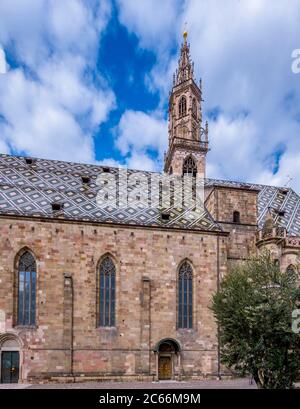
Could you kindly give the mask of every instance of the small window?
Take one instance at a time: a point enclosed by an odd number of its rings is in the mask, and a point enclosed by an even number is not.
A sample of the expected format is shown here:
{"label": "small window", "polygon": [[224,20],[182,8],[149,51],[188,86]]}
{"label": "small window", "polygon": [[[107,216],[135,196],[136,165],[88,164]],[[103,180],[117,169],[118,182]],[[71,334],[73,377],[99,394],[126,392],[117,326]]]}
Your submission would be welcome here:
{"label": "small window", "polygon": [[161,217],[163,221],[169,221],[170,219],[170,213],[164,212],[161,214]]}
{"label": "small window", "polygon": [[62,203],[61,203],[56,202],[52,203],[52,209],[54,212],[58,212],[63,210],[64,204]]}
{"label": "small window", "polygon": [[34,164],[34,159],[29,157],[27,157],[26,156],[25,161],[27,165],[31,165]]}
{"label": "small window", "polygon": [[89,176],[85,175],[84,175],[80,178],[82,179],[82,183],[85,184],[89,184],[91,179]]}
{"label": "small window", "polygon": [[233,214],[233,222],[236,223],[240,223],[240,213],[238,211],[234,211]]}
{"label": "small window", "polygon": [[110,173],[110,168],[108,167],[104,167],[102,168],[104,173]]}

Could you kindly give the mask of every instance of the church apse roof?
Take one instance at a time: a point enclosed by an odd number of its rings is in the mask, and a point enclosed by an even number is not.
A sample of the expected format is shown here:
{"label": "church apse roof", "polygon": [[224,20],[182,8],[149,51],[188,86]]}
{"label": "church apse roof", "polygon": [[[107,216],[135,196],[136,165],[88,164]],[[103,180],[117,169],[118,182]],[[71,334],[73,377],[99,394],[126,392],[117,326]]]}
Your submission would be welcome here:
{"label": "church apse roof", "polygon": [[[9,215],[46,218],[57,218],[82,221],[139,226],[147,226],[221,232],[222,228],[215,222],[206,210],[196,212],[189,208],[177,209],[174,205],[168,208],[138,207],[129,206],[122,208],[110,206],[102,207],[97,206],[96,199],[99,188],[96,183],[98,175],[108,169],[110,173],[117,176],[118,168],[95,165],[73,163],[54,160],[38,159],[27,160],[23,157],[0,154],[0,215]],[[273,208],[278,225],[286,228],[290,235],[300,236],[300,198],[292,189],[222,180],[206,179],[205,185],[243,188],[259,190],[258,198],[259,228],[263,225],[268,209]],[[61,212],[53,211],[53,206],[55,204],[64,204]],[[145,181],[149,181],[153,173],[144,171]],[[128,170],[128,174],[136,172],[135,170]],[[166,218],[162,218],[162,213],[167,214]],[[120,197],[123,191],[119,191]]]}

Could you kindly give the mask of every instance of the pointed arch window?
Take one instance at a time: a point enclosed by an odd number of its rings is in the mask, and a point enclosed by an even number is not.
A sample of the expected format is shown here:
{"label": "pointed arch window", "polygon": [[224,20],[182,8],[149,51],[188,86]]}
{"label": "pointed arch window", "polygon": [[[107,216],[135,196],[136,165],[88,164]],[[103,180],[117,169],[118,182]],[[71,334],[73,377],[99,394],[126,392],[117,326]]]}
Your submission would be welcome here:
{"label": "pointed arch window", "polygon": [[195,119],[197,119],[197,105],[196,100],[197,99],[193,98],[192,105],[192,114]]}
{"label": "pointed arch window", "polygon": [[99,311],[99,327],[111,327],[115,326],[115,290],[116,274],[116,270],[115,265],[111,257],[107,256],[102,260],[99,269],[100,278]]}
{"label": "pointed arch window", "polygon": [[191,265],[185,260],[180,267],[178,275],[178,328],[193,328],[193,273]]}
{"label": "pointed arch window", "polygon": [[197,140],[197,126],[195,125],[193,125],[192,136],[193,140]]}
{"label": "pointed arch window", "polygon": [[179,101],[179,117],[185,116],[187,111],[187,104],[186,97],[184,96],[182,96]]}
{"label": "pointed arch window", "polygon": [[186,126],[184,125],[179,125],[178,128],[178,136],[181,138],[185,139],[187,138],[188,130]]}
{"label": "pointed arch window", "polygon": [[194,160],[192,156],[188,156],[184,161],[183,166],[183,175],[188,174],[194,176],[198,175],[197,174],[197,168]]}
{"label": "pointed arch window", "polygon": [[25,251],[21,256],[19,260],[18,269],[18,308],[17,321],[18,325],[31,326],[35,325],[36,321],[36,262],[34,257],[29,251]]}

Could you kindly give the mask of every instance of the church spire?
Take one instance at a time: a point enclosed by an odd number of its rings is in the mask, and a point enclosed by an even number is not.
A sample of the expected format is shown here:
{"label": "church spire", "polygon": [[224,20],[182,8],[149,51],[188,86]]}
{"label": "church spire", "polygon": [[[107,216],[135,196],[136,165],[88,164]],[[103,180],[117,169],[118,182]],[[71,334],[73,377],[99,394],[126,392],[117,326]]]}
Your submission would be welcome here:
{"label": "church spire", "polygon": [[169,101],[169,124],[168,128],[169,136],[169,145],[168,150],[165,155],[165,164],[164,169],[166,173],[183,174],[191,166],[186,166],[184,162],[188,161],[195,164],[195,170],[191,173],[201,175],[205,177],[206,159],[206,155],[208,151],[208,126],[207,122],[202,128],[202,81],[200,80],[199,86],[196,84],[194,76],[194,65],[190,57],[190,46],[187,41],[187,31],[185,30],[183,34],[183,42],[181,46],[180,57],[178,63],[178,67],[173,77],[173,85]]}
{"label": "church spire", "polygon": [[175,83],[176,86],[190,79],[194,80],[194,64],[191,60],[190,57],[190,46],[187,41],[187,37],[188,35],[187,31],[184,31],[183,35],[184,41],[181,46],[181,50],[180,57],[178,63],[178,69],[176,70]]}

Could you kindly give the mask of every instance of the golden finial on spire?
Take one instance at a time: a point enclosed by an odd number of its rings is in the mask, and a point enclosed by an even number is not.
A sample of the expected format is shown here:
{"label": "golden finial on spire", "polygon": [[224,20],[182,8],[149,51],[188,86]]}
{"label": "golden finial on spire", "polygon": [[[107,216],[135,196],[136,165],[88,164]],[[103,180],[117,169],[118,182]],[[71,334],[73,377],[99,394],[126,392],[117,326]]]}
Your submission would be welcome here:
{"label": "golden finial on spire", "polygon": [[185,22],[184,27],[183,37],[185,42],[187,41],[188,34],[187,27],[187,22]]}

